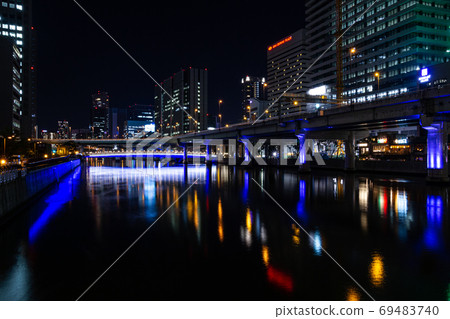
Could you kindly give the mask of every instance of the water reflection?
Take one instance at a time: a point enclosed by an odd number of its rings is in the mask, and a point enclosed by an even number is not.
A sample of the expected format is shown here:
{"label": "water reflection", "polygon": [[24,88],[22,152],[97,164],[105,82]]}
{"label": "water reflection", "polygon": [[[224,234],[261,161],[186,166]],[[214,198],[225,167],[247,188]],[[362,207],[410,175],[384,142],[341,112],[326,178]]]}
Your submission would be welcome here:
{"label": "water reflection", "polygon": [[282,289],[290,293],[292,292],[294,287],[293,282],[293,280],[291,276],[278,269],[270,265],[269,264],[267,271],[267,277],[269,282]]}
{"label": "water reflection", "polygon": [[444,206],[442,197],[438,195],[428,195],[427,198],[426,208],[427,218],[427,227],[424,233],[424,243],[427,249],[432,250],[436,250],[440,249],[442,245],[441,234],[442,219]]}
{"label": "water reflection", "polygon": [[350,287],[347,291],[347,295],[346,300],[349,301],[357,301],[361,300],[361,297],[359,292],[356,288],[352,287]]}
{"label": "water reflection", "polygon": [[369,267],[369,276],[372,284],[376,287],[382,287],[384,283],[385,279],[385,274],[383,258],[378,252],[376,252],[372,254],[372,259],[371,263]]}
{"label": "water reflection", "polygon": [[57,191],[53,194],[47,197],[45,201],[47,206],[39,217],[32,225],[29,230],[29,239],[30,243],[34,243],[37,239],[40,233],[44,231],[45,227],[51,220],[56,213],[61,210],[63,206],[72,200],[78,191],[81,168],[79,166],[70,177],[64,179],[59,183]]}
{"label": "water reflection", "polygon": [[313,249],[314,251],[314,255],[319,256],[323,255],[322,254],[322,238],[320,232],[317,230],[310,234],[311,236],[310,241],[310,245]]}
{"label": "water reflection", "polygon": [[[14,251],[8,260],[21,260],[27,268],[11,262],[6,266],[0,264],[0,297],[13,296],[1,293],[17,284],[16,296],[55,296],[42,283],[32,286],[39,270],[46,269],[51,273],[58,269],[82,270],[84,278],[92,277],[91,267],[101,269],[105,260],[116,258],[125,244],[134,240],[153,221],[173,204],[171,208],[127,258],[129,262],[123,264],[98,287],[97,297],[116,299],[124,298],[167,299],[187,298],[198,299],[227,299],[231,290],[235,299],[272,299],[367,300],[367,296],[355,286],[349,286],[349,278],[322,252],[322,245],[358,282],[366,283],[368,292],[381,299],[409,299],[450,298],[449,274],[439,270],[449,268],[448,189],[431,187],[422,183],[345,175],[336,173],[302,175],[289,171],[229,168],[220,166],[206,167],[136,169],[89,166],[79,178],[79,196],[69,196],[72,191],[62,192],[54,202],[71,203],[53,207],[43,200],[38,216],[45,216],[46,208],[55,212],[41,227],[26,228],[26,235],[36,233],[19,241],[24,245],[21,257]],[[265,188],[294,217],[301,227],[286,216],[260,188],[252,186],[252,178],[264,180]],[[59,259],[53,251],[82,251],[67,263],[54,265]],[[76,228],[70,239],[77,248],[67,247],[61,233],[68,224]],[[201,181],[179,200],[174,202],[198,176]],[[22,247],[16,244],[3,244],[0,237],[0,255],[8,246]],[[412,277],[421,289],[403,289],[410,284]],[[57,287],[61,285],[57,278],[45,277]],[[131,282],[130,286],[117,289],[118,283]],[[67,290],[78,284],[67,280]],[[423,248],[428,250],[425,258]],[[63,183],[59,191],[66,188]],[[136,282],[142,283],[143,289]]]}
{"label": "water reflection", "polygon": [[223,221],[223,213],[222,202],[219,196],[218,207],[218,235],[220,242],[223,242],[224,238]]}

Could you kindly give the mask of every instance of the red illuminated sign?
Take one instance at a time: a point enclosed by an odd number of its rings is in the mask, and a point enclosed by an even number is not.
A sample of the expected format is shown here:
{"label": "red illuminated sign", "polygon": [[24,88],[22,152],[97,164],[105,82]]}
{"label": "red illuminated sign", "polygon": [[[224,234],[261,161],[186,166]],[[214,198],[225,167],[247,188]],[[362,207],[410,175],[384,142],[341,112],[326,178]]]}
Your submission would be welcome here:
{"label": "red illuminated sign", "polygon": [[268,51],[270,51],[276,48],[277,47],[282,45],[292,40],[292,36],[290,36],[286,38],[273,45],[268,47]]}

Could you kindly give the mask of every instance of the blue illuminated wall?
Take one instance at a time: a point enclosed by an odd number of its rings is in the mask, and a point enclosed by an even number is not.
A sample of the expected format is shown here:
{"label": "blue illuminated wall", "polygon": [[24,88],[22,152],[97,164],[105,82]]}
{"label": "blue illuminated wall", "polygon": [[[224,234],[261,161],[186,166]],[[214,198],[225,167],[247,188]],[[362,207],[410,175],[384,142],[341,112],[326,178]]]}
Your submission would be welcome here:
{"label": "blue illuminated wall", "polygon": [[74,160],[72,161],[60,164],[30,172],[24,177],[9,183],[0,185],[0,218],[2,218],[13,212],[21,205],[31,198],[47,188],[54,183],[59,181],[68,173],[80,165],[80,160]]}
{"label": "blue illuminated wall", "polygon": [[442,134],[440,130],[436,129],[428,129],[427,148],[427,169],[443,169],[444,158],[443,149]]}

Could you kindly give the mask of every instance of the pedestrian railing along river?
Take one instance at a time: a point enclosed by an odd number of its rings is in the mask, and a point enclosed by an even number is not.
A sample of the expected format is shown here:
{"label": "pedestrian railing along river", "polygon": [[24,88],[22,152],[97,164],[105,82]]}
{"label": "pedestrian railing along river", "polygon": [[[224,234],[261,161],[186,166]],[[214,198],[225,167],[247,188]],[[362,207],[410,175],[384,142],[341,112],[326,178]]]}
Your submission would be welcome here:
{"label": "pedestrian railing along river", "polygon": [[49,161],[46,166],[38,165],[39,168],[15,169],[7,170],[0,172],[0,221],[5,217],[13,215],[21,206],[42,192],[50,186],[60,181],[60,179],[80,165],[80,159],[68,159],[63,162],[54,163]]}
{"label": "pedestrian railing along river", "polygon": [[24,169],[11,169],[1,170],[0,173],[0,185],[15,181],[17,179],[20,177],[24,177],[25,176],[27,172],[26,168],[22,168]]}

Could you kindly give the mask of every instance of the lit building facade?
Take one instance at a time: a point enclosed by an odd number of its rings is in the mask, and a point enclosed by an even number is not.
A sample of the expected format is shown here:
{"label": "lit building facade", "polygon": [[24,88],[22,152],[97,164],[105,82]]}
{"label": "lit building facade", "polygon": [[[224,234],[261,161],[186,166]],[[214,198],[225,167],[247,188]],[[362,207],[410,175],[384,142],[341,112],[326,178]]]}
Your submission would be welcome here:
{"label": "lit building facade", "polygon": [[20,51],[12,39],[4,37],[0,39],[0,107],[1,111],[0,124],[0,135],[13,136],[19,136],[21,133],[21,125],[22,107],[21,100],[22,96],[21,92],[22,80],[20,70],[20,65],[22,56]]}
{"label": "lit building facade", "polygon": [[92,95],[91,121],[90,127],[93,138],[109,138],[109,102],[110,104],[109,94],[106,92],[99,92]]}
{"label": "lit building facade", "polygon": [[0,2],[0,37],[11,38],[20,52],[21,58],[20,63],[21,85],[20,89],[21,115],[21,124],[20,135],[23,137],[37,137],[38,130],[37,125],[36,88],[36,61],[35,29],[32,24],[32,0],[9,0]]}
{"label": "lit building facade", "polygon": [[155,132],[156,128],[155,123],[155,113],[153,105],[144,105],[134,104],[136,105],[129,106],[127,110],[127,119],[124,124],[124,136],[127,138],[131,138],[141,136],[147,136]]}
{"label": "lit building facade", "polygon": [[[267,99],[271,104],[276,102],[269,110],[268,116],[286,115],[296,113],[303,112],[306,104],[303,100],[309,87],[309,73],[300,77],[307,69],[310,61],[307,52],[306,30],[302,29],[294,33],[267,47]],[[277,100],[287,90],[289,97],[285,94],[284,98]]]}
{"label": "lit building facade", "polygon": [[163,91],[159,86],[155,86],[155,109],[156,129],[164,136],[170,136],[205,130],[207,126],[208,100],[208,73],[206,69],[191,68],[180,71],[164,81],[161,85],[170,96]]}
{"label": "lit building facade", "polygon": [[[353,27],[344,35],[342,51],[343,61],[343,97],[346,103],[360,103],[413,91],[418,89],[418,71],[425,67],[450,61],[449,33],[450,21],[450,2],[443,0],[395,0],[381,1],[370,8],[373,0],[342,1],[342,29],[345,30],[354,23]],[[307,27],[312,62],[335,41],[336,27],[336,12],[333,1],[310,0],[306,4]],[[326,93],[328,98],[336,98],[336,46],[320,59],[311,69],[311,87],[321,94]],[[362,15],[361,19],[355,23],[356,19]]]}
{"label": "lit building facade", "polygon": [[241,79],[241,84],[242,102],[241,106],[243,115],[242,117],[244,121],[251,120],[252,115],[249,118],[249,114],[250,99],[266,100],[266,92],[267,84],[265,78],[263,77],[246,76],[246,77]]}
{"label": "lit building facade", "polygon": [[68,121],[58,121],[58,135],[59,139],[67,139],[71,138],[71,132],[70,128],[69,123]]}

